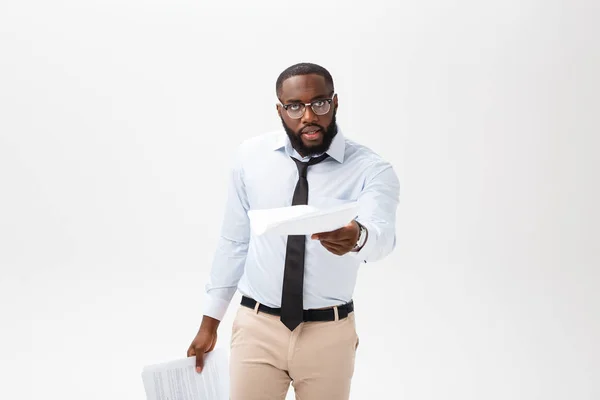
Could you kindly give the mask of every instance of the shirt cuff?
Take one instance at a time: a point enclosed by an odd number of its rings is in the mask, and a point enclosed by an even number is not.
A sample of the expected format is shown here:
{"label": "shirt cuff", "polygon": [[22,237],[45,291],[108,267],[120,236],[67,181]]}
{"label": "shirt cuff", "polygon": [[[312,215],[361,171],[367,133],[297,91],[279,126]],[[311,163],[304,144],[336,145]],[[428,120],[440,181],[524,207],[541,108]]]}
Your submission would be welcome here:
{"label": "shirt cuff", "polygon": [[377,235],[376,228],[372,225],[367,222],[364,222],[358,219],[356,220],[367,229],[368,234],[367,239],[362,248],[357,252],[352,250],[350,253],[354,258],[366,263],[370,255],[374,249],[376,245],[377,239]]}
{"label": "shirt cuff", "polygon": [[221,321],[225,314],[230,303],[230,301],[223,300],[223,299],[210,294],[206,293],[205,298],[203,309],[203,315],[205,315],[218,320]]}

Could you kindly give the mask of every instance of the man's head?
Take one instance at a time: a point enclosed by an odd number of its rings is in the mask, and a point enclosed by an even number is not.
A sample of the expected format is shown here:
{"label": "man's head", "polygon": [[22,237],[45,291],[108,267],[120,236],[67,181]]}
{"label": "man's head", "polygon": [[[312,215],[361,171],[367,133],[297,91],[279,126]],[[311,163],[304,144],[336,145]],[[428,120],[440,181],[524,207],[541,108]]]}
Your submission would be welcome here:
{"label": "man's head", "polygon": [[[292,66],[283,71],[278,78],[276,84],[276,90],[278,98],[281,104],[276,105],[285,130],[294,148],[303,156],[310,156],[322,153],[328,150],[337,131],[335,114],[337,110],[338,100],[334,92],[333,80],[329,72],[324,68],[318,65],[309,63],[301,63]],[[305,105],[311,103],[310,107]]]}

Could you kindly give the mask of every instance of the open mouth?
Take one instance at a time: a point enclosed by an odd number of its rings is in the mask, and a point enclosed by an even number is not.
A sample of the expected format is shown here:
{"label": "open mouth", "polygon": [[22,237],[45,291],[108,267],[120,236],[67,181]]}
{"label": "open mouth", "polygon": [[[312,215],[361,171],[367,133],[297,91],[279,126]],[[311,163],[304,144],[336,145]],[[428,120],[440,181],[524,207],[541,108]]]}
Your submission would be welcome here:
{"label": "open mouth", "polygon": [[321,128],[312,126],[307,128],[302,131],[302,135],[308,140],[314,140],[319,138],[321,134]]}

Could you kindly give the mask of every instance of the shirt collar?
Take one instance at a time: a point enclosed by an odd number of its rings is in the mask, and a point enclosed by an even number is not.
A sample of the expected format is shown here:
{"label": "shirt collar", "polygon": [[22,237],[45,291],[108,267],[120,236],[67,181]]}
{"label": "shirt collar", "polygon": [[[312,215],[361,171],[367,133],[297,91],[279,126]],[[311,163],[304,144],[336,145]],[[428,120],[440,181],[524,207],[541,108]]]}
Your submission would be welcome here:
{"label": "shirt collar", "polygon": [[[338,125],[338,131],[331,144],[329,148],[326,152],[330,157],[334,159],[340,163],[343,163],[345,154],[345,138],[341,130]],[[285,149],[290,156],[297,153],[292,147],[288,137],[285,131],[281,131],[281,133],[277,135],[274,143],[273,150],[278,150]]]}

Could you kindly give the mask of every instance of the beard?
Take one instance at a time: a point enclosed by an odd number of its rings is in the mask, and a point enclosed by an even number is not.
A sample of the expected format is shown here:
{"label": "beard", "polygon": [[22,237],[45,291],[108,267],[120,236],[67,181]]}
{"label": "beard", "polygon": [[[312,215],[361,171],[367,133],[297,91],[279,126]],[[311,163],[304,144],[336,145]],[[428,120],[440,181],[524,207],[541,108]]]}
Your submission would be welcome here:
{"label": "beard", "polygon": [[321,130],[323,137],[322,141],[320,144],[313,146],[306,146],[302,140],[300,132],[295,132],[287,126],[282,117],[281,120],[286,133],[293,147],[298,153],[304,157],[319,155],[325,153],[329,148],[333,140],[337,133],[336,116],[336,110],[334,112],[331,123],[326,128],[317,124],[312,124],[307,126],[318,126]]}

